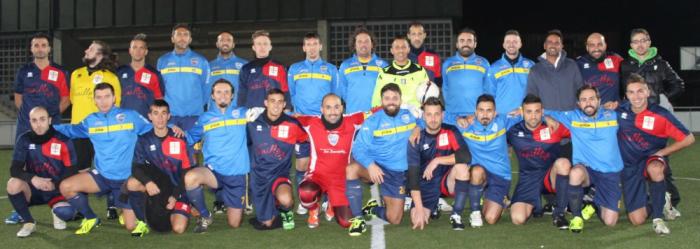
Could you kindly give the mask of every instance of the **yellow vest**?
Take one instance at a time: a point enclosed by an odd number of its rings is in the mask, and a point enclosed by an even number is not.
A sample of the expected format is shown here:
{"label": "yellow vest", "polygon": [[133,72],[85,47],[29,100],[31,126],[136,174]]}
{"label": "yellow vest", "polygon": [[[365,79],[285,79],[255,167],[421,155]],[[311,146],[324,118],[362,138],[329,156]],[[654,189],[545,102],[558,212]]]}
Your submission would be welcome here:
{"label": "yellow vest", "polygon": [[107,70],[102,70],[96,71],[91,74],[88,73],[87,67],[82,67],[72,71],[70,82],[70,100],[72,104],[72,111],[71,124],[77,124],[90,114],[98,111],[98,110],[93,97],[95,85],[103,82],[108,83],[114,87],[116,99],[116,105],[119,106],[121,99],[121,86],[119,80],[115,74]]}

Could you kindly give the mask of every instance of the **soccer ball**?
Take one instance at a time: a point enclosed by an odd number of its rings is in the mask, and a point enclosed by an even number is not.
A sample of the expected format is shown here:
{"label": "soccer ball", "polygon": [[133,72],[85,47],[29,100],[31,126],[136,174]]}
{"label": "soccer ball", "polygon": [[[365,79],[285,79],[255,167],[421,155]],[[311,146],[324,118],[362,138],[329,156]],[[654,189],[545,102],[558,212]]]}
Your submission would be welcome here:
{"label": "soccer ball", "polygon": [[427,81],[417,86],[416,91],[416,97],[417,99],[421,104],[426,100],[431,97],[439,97],[440,93],[440,89],[439,88],[435,83],[428,81]]}

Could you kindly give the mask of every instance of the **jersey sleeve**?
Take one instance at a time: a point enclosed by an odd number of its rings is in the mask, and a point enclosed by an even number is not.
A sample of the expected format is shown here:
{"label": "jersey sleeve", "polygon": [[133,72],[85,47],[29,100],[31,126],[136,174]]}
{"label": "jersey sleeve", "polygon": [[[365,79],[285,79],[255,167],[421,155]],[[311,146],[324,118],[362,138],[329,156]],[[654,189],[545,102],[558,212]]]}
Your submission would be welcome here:
{"label": "jersey sleeve", "polygon": [[454,140],[457,141],[449,141],[452,143],[454,142],[457,146],[453,146],[455,157],[455,164],[469,164],[472,157],[467,144],[461,136],[459,131],[456,127],[450,128],[450,130]]}
{"label": "jersey sleeve", "polygon": [[287,79],[289,90],[289,94],[290,98],[295,98],[296,92],[296,88],[295,90],[296,84],[296,83],[294,79],[295,69],[295,65],[292,65],[288,71],[287,74]]}
{"label": "jersey sleeve", "polygon": [[134,125],[138,135],[141,135],[149,131],[153,128],[152,124],[145,118],[139,114],[133,111],[133,115],[135,115],[134,121]]}
{"label": "jersey sleeve", "polygon": [[372,95],[371,99],[372,99],[371,103],[371,107],[381,106],[381,90],[383,86],[387,84],[387,82],[385,82],[385,76],[383,71],[384,70],[380,71],[377,77],[375,86],[373,92],[372,90]]}
{"label": "jersey sleeve", "polygon": [[345,75],[343,72],[345,68],[344,64],[341,64],[341,66],[338,70],[338,77],[337,84],[335,88],[335,93],[340,96],[343,100],[347,99],[346,93],[347,85],[347,80]]}
{"label": "jersey sleeve", "polygon": [[692,135],[690,131],[674,116],[669,113],[667,115],[663,115],[666,117],[665,127],[664,131],[666,136],[670,137],[677,142],[682,141],[687,135]]}
{"label": "jersey sleeve", "polygon": [[209,96],[204,93],[207,93],[208,84],[207,83],[210,76],[210,66],[208,61],[204,58],[202,58],[202,66],[201,64],[202,74],[198,77],[200,77],[201,86],[202,90],[202,100],[200,107],[202,107],[206,106],[209,100]]}
{"label": "jersey sleeve", "polygon": [[561,124],[565,125],[568,129],[571,129],[570,125],[571,121],[570,115],[573,112],[561,111],[546,110],[546,108],[544,113],[557,121]]}
{"label": "jersey sleeve", "polygon": [[18,70],[18,71],[15,76],[14,89],[14,93],[21,94],[23,94],[24,88],[24,77],[21,76],[24,75],[24,70]]}
{"label": "jersey sleeve", "polygon": [[419,190],[420,184],[420,168],[421,164],[420,159],[420,151],[417,145],[421,143],[414,145],[407,141],[407,155],[408,169],[407,178],[408,188],[411,190]]}
{"label": "jersey sleeve", "polygon": [[88,138],[89,133],[89,129],[86,120],[88,119],[87,118],[77,124],[61,124],[53,125],[54,129],[66,136],[70,138]]}
{"label": "jersey sleeve", "polygon": [[352,151],[353,158],[365,168],[374,162],[371,156],[372,145],[373,139],[373,131],[371,128],[369,123],[365,123],[361,128],[358,133],[357,137],[354,143]]}
{"label": "jersey sleeve", "polygon": [[237,106],[244,106],[246,102],[247,98],[248,86],[248,81],[249,73],[246,67],[244,66],[241,70],[239,74],[239,85],[237,101]]}
{"label": "jersey sleeve", "polygon": [[195,125],[186,132],[186,138],[188,145],[193,145],[201,140],[204,132],[203,128],[202,119],[200,118],[196,123],[195,121]]}
{"label": "jersey sleeve", "polygon": [[490,67],[487,74],[484,87],[485,93],[489,94],[495,97],[497,90],[494,68]]}
{"label": "jersey sleeve", "polygon": [[337,92],[338,83],[339,79],[338,70],[335,66],[329,63],[328,62],[329,73],[331,77],[331,82],[330,80],[331,88],[331,93],[335,93],[335,94],[339,95]]}

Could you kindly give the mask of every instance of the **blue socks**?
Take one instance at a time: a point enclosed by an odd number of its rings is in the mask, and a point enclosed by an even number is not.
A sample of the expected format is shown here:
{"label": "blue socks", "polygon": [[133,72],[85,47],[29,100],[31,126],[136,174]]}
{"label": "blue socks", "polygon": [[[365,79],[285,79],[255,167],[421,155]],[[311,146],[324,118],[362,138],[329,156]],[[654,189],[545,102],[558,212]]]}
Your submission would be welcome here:
{"label": "blue socks", "polygon": [[20,192],[21,193],[9,195],[11,194],[8,193],[8,198],[10,201],[12,205],[15,210],[25,222],[34,222],[34,220],[29,211],[28,203],[25,197],[24,193]]}
{"label": "blue socks", "polygon": [[471,211],[481,211],[481,197],[483,193],[484,188],[483,184],[479,185],[470,184],[470,186],[468,192],[469,192],[470,206]]}
{"label": "blue socks", "polygon": [[202,217],[211,217],[211,214],[207,208],[205,202],[203,190],[201,186],[196,187],[198,188],[187,190],[187,196],[190,201],[194,206],[200,213]]}
{"label": "blue socks", "polygon": [[582,216],[581,212],[582,208],[583,188],[581,185],[573,186],[575,185],[568,185],[568,190],[567,192],[569,203],[571,210],[573,216],[577,216],[581,217]]}
{"label": "blue socks", "polygon": [[145,207],[146,197],[145,193],[136,191],[129,191],[128,195],[129,201],[129,203],[137,219],[141,221],[145,221]]}
{"label": "blue socks", "polygon": [[363,196],[362,187],[359,179],[354,180],[347,180],[346,193],[347,197],[349,201],[351,211],[353,217],[362,217],[362,206]]}
{"label": "blue socks", "polygon": [[74,218],[76,213],[76,209],[74,207],[70,206],[61,206],[59,207],[53,207],[52,211],[58,218],[64,221],[68,221]]}
{"label": "blue socks", "polygon": [[97,216],[90,207],[88,201],[88,199],[86,195],[82,193],[78,193],[77,195],[72,198],[68,199],[67,201],[82,214],[87,219],[92,219],[97,218]]}
{"label": "blue socks", "polygon": [[563,215],[565,211],[568,204],[568,200],[567,196],[569,184],[568,185],[569,179],[569,175],[561,175],[557,174],[556,177],[555,189],[556,191],[556,206],[553,211],[553,215]]}
{"label": "blue socks", "polygon": [[455,183],[455,192],[454,201],[453,214],[457,214],[460,215],[463,211],[466,204],[467,199],[469,195],[469,183],[468,181],[456,180]]}
{"label": "blue socks", "polygon": [[663,180],[659,182],[655,182],[649,181],[649,188],[651,203],[651,215],[652,219],[659,218],[663,218],[663,207],[665,203],[666,182]]}

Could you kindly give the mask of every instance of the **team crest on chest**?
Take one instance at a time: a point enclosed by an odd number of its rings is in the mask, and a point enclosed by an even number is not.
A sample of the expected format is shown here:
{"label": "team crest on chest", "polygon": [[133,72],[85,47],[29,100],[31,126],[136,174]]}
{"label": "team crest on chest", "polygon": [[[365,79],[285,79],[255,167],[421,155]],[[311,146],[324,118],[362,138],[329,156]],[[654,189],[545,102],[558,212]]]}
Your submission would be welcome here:
{"label": "team crest on chest", "polygon": [[123,123],[126,117],[127,116],[123,113],[118,113],[120,114],[117,114],[115,118],[116,118],[117,121],[121,123],[122,121]]}
{"label": "team crest on chest", "polygon": [[333,146],[336,146],[339,140],[339,135],[335,133],[329,133],[327,137],[329,144]]}
{"label": "team crest on chest", "polygon": [[279,68],[276,66],[270,66],[269,69],[269,75],[272,76],[277,76],[278,74]]}
{"label": "team crest on chest", "polygon": [[141,76],[140,82],[144,84],[149,84],[150,82],[150,78],[151,80],[152,75],[148,73],[143,73]]}
{"label": "team crest on chest", "polygon": [[449,143],[448,135],[445,133],[441,134],[440,134],[438,138],[438,146],[440,147],[447,146]]}
{"label": "team crest on chest", "polygon": [[54,70],[49,70],[48,76],[48,80],[53,81],[57,81],[58,77],[58,72]]}
{"label": "team crest on chest", "polygon": [[198,59],[194,58],[191,59],[191,64],[193,65],[197,65],[198,63]]}
{"label": "team crest on chest", "polygon": [[54,156],[60,156],[61,152],[61,144],[57,143],[51,143],[50,150],[50,154]]}
{"label": "team crest on chest", "polygon": [[435,62],[434,64],[434,56],[426,56],[425,58],[425,62],[426,66],[434,66]]}
{"label": "team crest on chest", "polygon": [[540,139],[543,140],[547,140],[551,139],[551,133],[549,128],[545,128],[540,130]]}
{"label": "team crest on chest", "polygon": [[655,117],[648,116],[644,116],[643,122],[642,124],[642,128],[648,130],[653,130],[655,121]]}
{"label": "team crest on chest", "polygon": [[169,143],[169,150],[170,154],[177,155],[178,155],[182,152],[180,150],[181,146],[180,142],[174,141]]}
{"label": "team crest on chest", "polygon": [[238,118],[240,115],[240,110],[236,109],[234,110],[233,110],[231,114],[234,118]]}
{"label": "team crest on chest", "polygon": [[102,82],[103,78],[103,75],[99,74],[95,74],[94,79],[93,77],[93,82],[94,84],[98,84]]}
{"label": "team crest on chest", "polygon": [[405,123],[409,123],[410,122],[410,118],[408,114],[404,114],[401,116],[401,120]]}
{"label": "team crest on chest", "polygon": [[289,126],[285,125],[282,125],[278,126],[278,137],[283,138],[288,138],[289,134]]}

